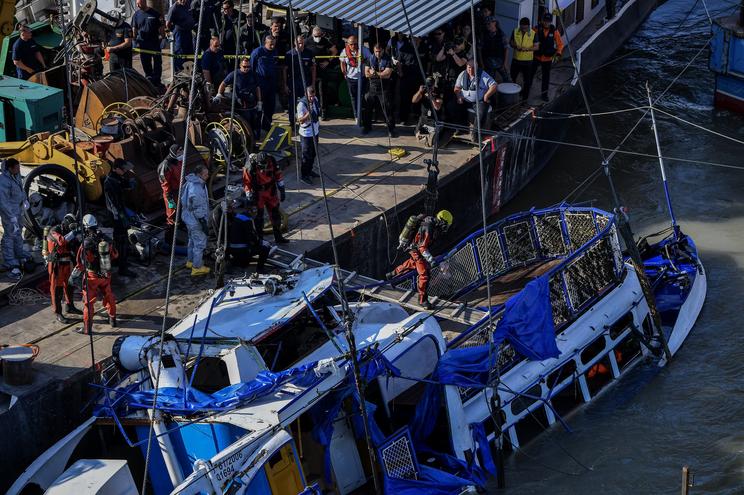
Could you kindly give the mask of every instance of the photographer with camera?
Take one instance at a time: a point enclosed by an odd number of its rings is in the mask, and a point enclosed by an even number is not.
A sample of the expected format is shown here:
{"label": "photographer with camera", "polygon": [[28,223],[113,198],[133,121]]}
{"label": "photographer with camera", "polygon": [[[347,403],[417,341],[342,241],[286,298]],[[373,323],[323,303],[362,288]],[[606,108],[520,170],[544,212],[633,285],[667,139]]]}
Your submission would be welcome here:
{"label": "photographer with camera", "polygon": [[433,138],[436,131],[436,123],[435,114],[439,121],[446,121],[444,102],[444,97],[434,78],[427,78],[425,85],[421,85],[418,90],[413,96],[411,101],[414,105],[420,103],[421,112],[414,132],[417,139],[425,142],[427,146],[433,146]]}
{"label": "photographer with camera", "polygon": [[467,41],[461,37],[457,37],[451,42],[445,42],[435,58],[440,67],[439,71],[443,80],[443,89],[446,94],[450,94],[457,78],[466,65],[468,60],[473,57],[472,49]]}

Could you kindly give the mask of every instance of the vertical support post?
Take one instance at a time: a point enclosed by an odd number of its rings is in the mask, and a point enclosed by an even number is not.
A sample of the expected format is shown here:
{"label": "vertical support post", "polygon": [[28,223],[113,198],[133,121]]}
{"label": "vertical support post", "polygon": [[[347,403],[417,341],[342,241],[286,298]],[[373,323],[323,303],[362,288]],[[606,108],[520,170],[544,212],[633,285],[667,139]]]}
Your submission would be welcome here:
{"label": "vertical support post", "polygon": [[673,209],[668,183],[665,171],[664,161],[662,155],[655,117],[655,115],[650,87],[647,80],[646,87],[649,106],[656,146],[662,181],[667,205],[675,240],[679,240],[679,229]]}
{"label": "vertical support post", "polygon": [[689,489],[692,485],[691,479],[692,477],[690,471],[689,466],[683,466],[682,471],[682,480],[681,495],[689,495]]}
{"label": "vertical support post", "polygon": [[[174,53],[174,36],[172,32],[169,42],[169,48],[171,57],[170,58],[170,67],[171,85],[175,78],[175,69],[174,64],[175,60]],[[169,0],[169,8],[168,13],[174,4],[174,0]],[[198,62],[195,55],[194,63]],[[195,54],[196,52],[199,50],[195,50]]]}
{"label": "vertical support post", "polygon": [[175,454],[175,450],[165,426],[162,421],[160,412],[156,410],[150,410],[153,420],[153,430],[157,439],[159,448],[161,453],[170,479],[174,487],[181,483],[184,478],[181,467],[176,458]]}
{"label": "vertical support post", "polygon": [[357,124],[360,128],[362,125],[362,94],[364,79],[364,69],[363,46],[364,41],[363,36],[363,26],[360,22],[358,25],[358,40],[359,44],[358,49],[358,67],[360,72],[357,84],[357,100],[356,104],[357,112]]}

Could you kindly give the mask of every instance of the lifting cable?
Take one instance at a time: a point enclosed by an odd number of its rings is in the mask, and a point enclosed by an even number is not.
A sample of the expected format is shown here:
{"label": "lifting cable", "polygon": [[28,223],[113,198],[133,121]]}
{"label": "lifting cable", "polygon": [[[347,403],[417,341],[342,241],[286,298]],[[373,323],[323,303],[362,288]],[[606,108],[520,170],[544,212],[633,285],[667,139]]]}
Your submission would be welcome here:
{"label": "lifting cable", "polygon": [[615,213],[617,220],[617,227],[626,244],[626,249],[628,250],[650,311],[657,336],[667,360],[671,361],[672,355],[668,346],[666,337],[663,332],[660,314],[657,309],[654,295],[643,270],[643,262],[628,219],[624,212],[612,178],[609,163],[609,159],[604,153],[596,123],[593,117],[587,94],[577,66],[570,40],[563,22],[562,17],[558,16],[560,23],[564,30],[567,49],[573,66],[577,75],[577,81],[583,101],[589,115],[589,120],[594,137],[601,160],[601,167],[607,179],[615,208]]}
{"label": "lifting cable", "polygon": [[[238,67],[241,62],[241,56],[240,29],[243,4],[243,0],[239,0],[238,15],[235,37],[236,37],[236,55],[233,66],[233,85],[231,93],[231,105],[227,139],[228,151],[228,155],[225,159],[225,187],[222,202],[222,215],[219,228],[217,234],[217,242],[215,267],[217,271],[216,276],[216,287],[220,288],[224,286],[224,276],[227,260],[228,230],[228,194],[233,153],[234,140],[233,131],[237,90]],[[196,65],[196,59],[193,64]],[[241,132],[245,132],[244,128]]]}
{"label": "lifting cable", "polygon": [[[173,231],[165,296],[164,312],[159,335],[158,352],[158,360],[162,356],[164,345],[166,327],[169,313],[171,289],[175,259],[176,240],[182,205],[180,198],[176,205],[175,221]],[[150,412],[150,418],[141,491],[141,495],[146,495],[149,463],[151,454],[154,425],[156,420],[156,409],[162,365],[159,360],[154,385],[153,408]],[[185,126],[184,146],[182,151],[179,190],[179,195],[185,179],[186,160],[189,138],[188,130],[190,126],[192,117],[192,106],[194,101],[196,85],[197,63],[193,64]],[[199,18],[197,27],[196,40],[200,40],[203,21],[204,5],[204,0],[199,0]]]}
{"label": "lifting cable", "polygon": [[[359,398],[359,410],[363,423],[369,457],[372,468],[372,476],[375,493],[382,493],[383,487],[379,479],[376,466],[378,465],[376,453],[371,438],[368,414],[366,409],[365,386],[362,377],[357,353],[356,340],[353,331],[353,315],[350,310],[340,269],[340,264],[330,211],[319,150],[319,144],[313,128],[313,146],[318,167],[325,211],[334,261],[334,273],[338,290],[338,294],[344,315],[346,337],[349,348],[349,356],[352,366],[355,388]],[[291,34],[295,32],[294,16],[292,0],[289,0],[288,8]],[[304,71],[300,65],[300,75],[302,79],[304,95],[306,97],[307,82]],[[296,48],[296,36],[290,42],[290,46],[294,43],[298,61],[302,64],[299,52]],[[310,120],[311,129],[315,125],[311,115]],[[308,112],[313,111],[308,100]],[[290,63],[294,66],[294,60]],[[296,102],[289,102],[290,105]]]}
{"label": "lifting cable", "polygon": [[[77,210],[78,225],[83,226],[83,195],[77,149],[77,131],[73,114],[73,108],[72,87],[71,82],[72,72],[68,49],[69,45],[67,37],[71,34],[67,32],[63,0],[58,0],[58,6],[60,10],[60,21],[62,25],[63,41],[63,50],[66,74],[65,81],[67,93],[67,103],[69,108],[67,113],[70,129],[70,137],[73,148],[73,157],[75,176],[77,200]],[[96,366],[93,335],[92,328],[92,315],[90,315],[91,319],[90,328],[87,328],[86,324],[83,320],[83,330],[88,333],[91,359],[91,368],[94,372],[94,379],[96,379]],[[82,277],[82,286],[85,293],[89,295],[88,286],[88,270],[84,265]],[[51,287],[51,297],[55,298],[55,288]],[[42,238],[42,243],[46,242],[46,238]],[[85,300],[82,304],[86,304]]]}

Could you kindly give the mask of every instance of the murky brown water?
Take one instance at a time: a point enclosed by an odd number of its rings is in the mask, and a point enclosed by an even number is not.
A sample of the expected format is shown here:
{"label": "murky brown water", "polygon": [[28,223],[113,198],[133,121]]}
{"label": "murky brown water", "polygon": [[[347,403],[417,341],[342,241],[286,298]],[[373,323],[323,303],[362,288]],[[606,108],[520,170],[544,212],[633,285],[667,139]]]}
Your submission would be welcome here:
{"label": "murky brown water", "polygon": [[[709,275],[707,303],[690,337],[669,366],[661,370],[646,366],[635,370],[596,402],[580,410],[570,419],[571,433],[556,427],[523,448],[523,453],[508,457],[506,466],[507,494],[655,494],[680,492],[682,465],[689,465],[696,476],[691,494],[744,493],[744,433],[740,427],[744,402],[742,305],[744,269],[744,171],[667,160],[667,169],[677,216],[684,230],[694,237]],[[648,79],[657,96],[705,44],[711,30],[702,2],[669,1],[658,8],[618,55],[637,49],[633,54],[613,64],[591,81],[592,111],[601,112],[647,104],[644,83]],[[712,108],[713,76],[707,71],[708,53],[705,49],[658,105],[665,111],[744,141],[744,117]],[[651,233],[669,224],[656,160],[619,155],[612,162],[614,179],[624,203],[629,207],[635,234]],[[509,206],[510,212],[557,203],[599,165],[598,152],[562,147],[546,169]],[[664,155],[744,166],[744,145],[722,139],[659,115],[662,149]],[[604,147],[614,147],[641,116],[640,111],[597,118]],[[604,208],[612,208],[606,181],[602,175],[577,199]],[[656,153],[649,119],[645,121],[623,149]],[[569,120],[569,141],[593,145],[594,140],[586,119]],[[717,0],[706,2],[713,17],[735,10],[735,2]],[[693,8],[681,29],[674,30]]]}

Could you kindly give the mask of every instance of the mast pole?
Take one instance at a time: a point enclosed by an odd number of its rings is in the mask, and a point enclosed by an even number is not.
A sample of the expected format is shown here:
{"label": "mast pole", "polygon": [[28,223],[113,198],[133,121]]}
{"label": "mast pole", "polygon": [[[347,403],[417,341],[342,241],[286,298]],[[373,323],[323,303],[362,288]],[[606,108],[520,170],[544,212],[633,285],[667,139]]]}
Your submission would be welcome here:
{"label": "mast pole", "polygon": [[652,124],[659,163],[665,196],[675,240],[679,240],[679,229],[673,209],[668,182],[665,171],[665,166],[660,145],[660,141],[657,128],[654,110],[649,83],[646,81],[646,87]]}

